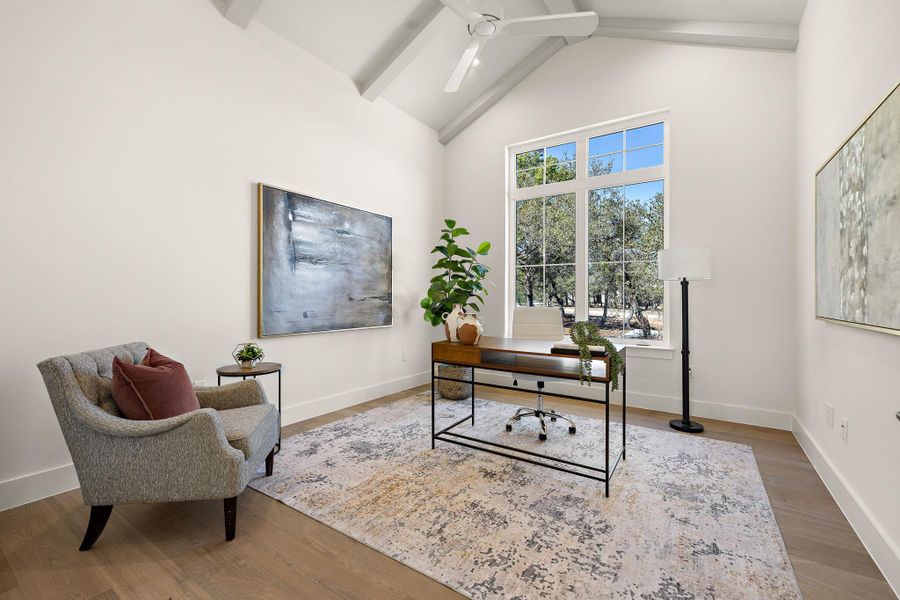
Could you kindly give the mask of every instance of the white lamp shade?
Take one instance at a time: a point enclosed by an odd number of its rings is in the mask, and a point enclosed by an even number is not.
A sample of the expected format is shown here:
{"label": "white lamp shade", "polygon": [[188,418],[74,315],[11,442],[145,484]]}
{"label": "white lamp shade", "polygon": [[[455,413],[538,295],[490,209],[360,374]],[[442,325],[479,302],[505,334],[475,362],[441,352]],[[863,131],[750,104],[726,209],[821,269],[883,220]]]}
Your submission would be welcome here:
{"label": "white lamp shade", "polygon": [[678,280],[685,279],[692,280],[712,278],[711,252],[709,248],[670,248],[658,251],[658,279],[663,280]]}

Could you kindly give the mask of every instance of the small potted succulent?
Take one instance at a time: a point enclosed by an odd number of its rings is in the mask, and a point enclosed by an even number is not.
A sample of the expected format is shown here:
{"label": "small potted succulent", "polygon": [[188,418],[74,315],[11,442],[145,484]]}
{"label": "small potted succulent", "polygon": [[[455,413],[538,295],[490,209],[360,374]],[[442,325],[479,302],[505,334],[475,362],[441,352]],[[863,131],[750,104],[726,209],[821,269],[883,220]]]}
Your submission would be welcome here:
{"label": "small potted succulent", "polygon": [[265,355],[261,348],[256,343],[250,342],[239,344],[232,353],[232,356],[242,369],[251,369],[257,366],[263,359]]}

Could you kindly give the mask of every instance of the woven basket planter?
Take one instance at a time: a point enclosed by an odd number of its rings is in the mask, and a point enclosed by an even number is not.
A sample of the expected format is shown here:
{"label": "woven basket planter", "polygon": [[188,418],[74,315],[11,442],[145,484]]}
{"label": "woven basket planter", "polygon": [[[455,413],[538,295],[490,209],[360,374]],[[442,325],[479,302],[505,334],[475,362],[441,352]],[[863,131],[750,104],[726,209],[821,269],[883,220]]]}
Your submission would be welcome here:
{"label": "woven basket planter", "polygon": [[471,390],[472,386],[469,382],[472,374],[471,368],[453,365],[440,364],[438,367],[438,376],[462,380],[460,383],[442,380],[437,380],[436,387],[439,394],[445,399],[458,400],[468,399],[471,395]]}

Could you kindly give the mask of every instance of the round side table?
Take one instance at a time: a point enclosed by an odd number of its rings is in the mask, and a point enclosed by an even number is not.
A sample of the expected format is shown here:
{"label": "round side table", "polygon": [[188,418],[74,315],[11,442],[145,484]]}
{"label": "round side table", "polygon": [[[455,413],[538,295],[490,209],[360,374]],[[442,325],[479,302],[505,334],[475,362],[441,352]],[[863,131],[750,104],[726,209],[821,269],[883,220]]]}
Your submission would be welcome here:
{"label": "round side table", "polygon": [[281,405],[281,376],[282,364],[274,362],[262,362],[254,367],[246,369],[237,364],[232,364],[220,367],[216,369],[218,380],[218,385],[221,386],[222,378],[233,378],[240,377],[245,380],[249,377],[257,378],[257,376],[277,373],[278,377],[278,401],[279,423],[278,441],[275,450],[275,454],[280,453],[281,441],[281,429],[280,425]]}

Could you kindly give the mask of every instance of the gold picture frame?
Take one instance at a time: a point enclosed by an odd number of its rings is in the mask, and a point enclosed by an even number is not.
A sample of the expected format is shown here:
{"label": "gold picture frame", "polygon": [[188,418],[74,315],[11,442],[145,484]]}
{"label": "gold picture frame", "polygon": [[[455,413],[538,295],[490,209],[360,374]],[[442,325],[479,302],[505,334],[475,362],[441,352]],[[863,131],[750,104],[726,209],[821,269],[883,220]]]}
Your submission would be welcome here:
{"label": "gold picture frame", "polygon": [[[814,228],[815,290],[815,319],[822,321],[872,331],[900,336],[900,323],[897,327],[861,322],[820,314],[821,275],[820,252],[821,237],[820,224],[821,216],[820,177],[826,169],[841,153],[880,110],[890,102],[897,102],[900,107],[900,82],[897,82],[891,89],[828,157],[817,170],[814,177],[814,191],[815,195],[814,212]],[[900,157],[900,143],[894,151],[894,156]],[[898,183],[896,193],[900,196],[900,183]],[[894,296],[894,302],[900,302],[900,296]],[[895,271],[900,272],[900,264],[895,266]],[[895,118],[900,119],[900,110]],[[900,172],[900,165],[896,171]]]}
{"label": "gold picture frame", "polygon": [[[393,323],[393,259],[392,255],[393,217],[324,200],[261,183],[257,184],[257,336],[263,338],[391,327]],[[269,201],[276,196],[283,202],[293,203],[291,213],[304,210],[310,218],[304,218],[301,228],[308,227],[315,237],[328,237],[329,247],[337,245],[339,252],[331,251],[331,256],[366,256],[366,263],[357,267],[348,284],[346,278],[322,276],[322,270],[327,271],[328,256],[313,257],[307,278],[303,281],[305,264],[293,263],[291,275],[299,279],[288,286],[281,282],[282,293],[292,293],[292,298],[282,299],[267,293],[267,271],[273,275],[272,265],[266,263],[267,225],[273,225],[266,212],[267,192]],[[279,304],[278,314],[293,311],[294,322],[309,322],[311,326],[292,329],[280,325],[284,320],[278,321],[268,309],[273,302]],[[359,315],[350,314],[342,304],[358,302]],[[331,298],[315,298],[316,293],[327,294],[336,289],[342,292]],[[327,227],[323,220],[340,219],[340,226]],[[357,294],[346,285],[368,286]],[[345,262],[336,268],[343,271],[355,268]],[[282,268],[274,277],[287,277]],[[314,243],[310,243],[310,253],[316,252]],[[329,311],[340,313],[334,319]],[[294,231],[293,221],[289,231]]]}

